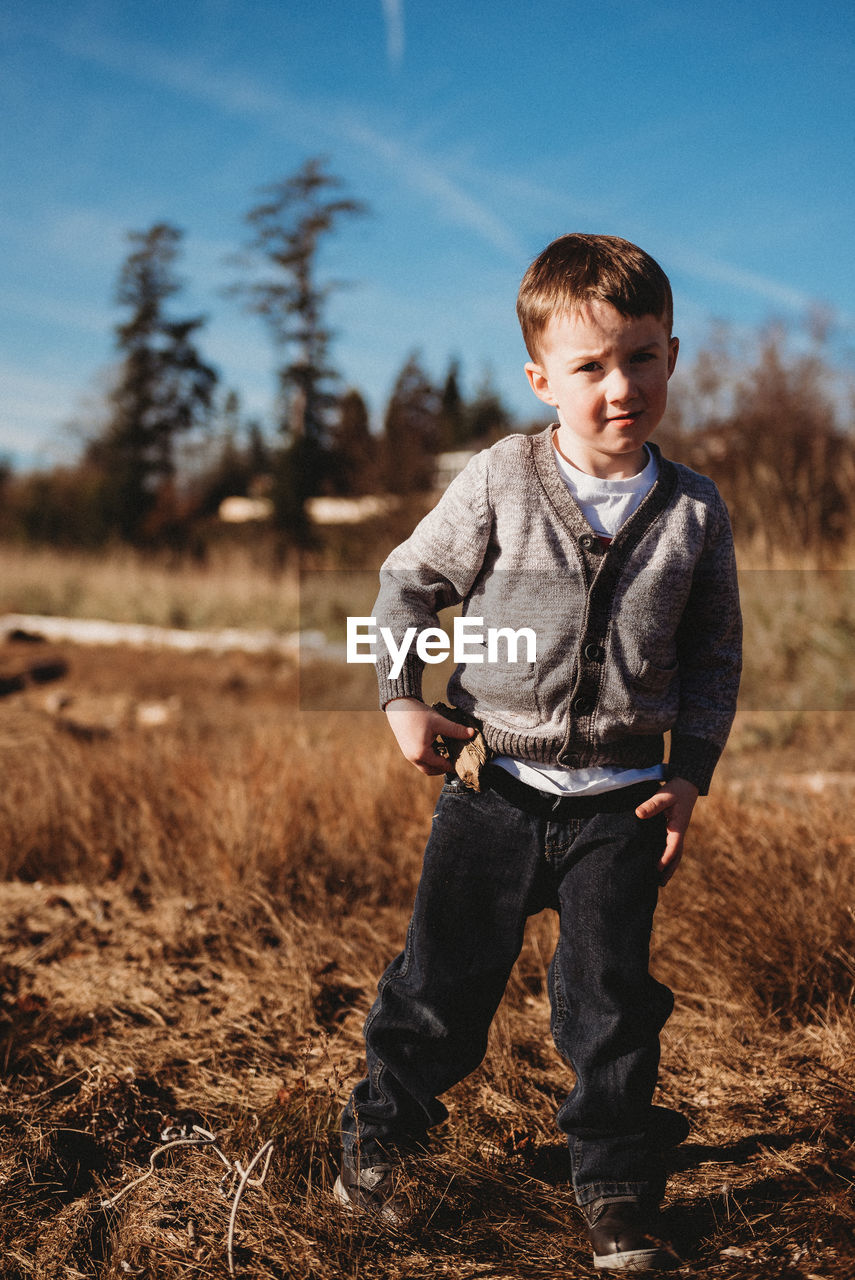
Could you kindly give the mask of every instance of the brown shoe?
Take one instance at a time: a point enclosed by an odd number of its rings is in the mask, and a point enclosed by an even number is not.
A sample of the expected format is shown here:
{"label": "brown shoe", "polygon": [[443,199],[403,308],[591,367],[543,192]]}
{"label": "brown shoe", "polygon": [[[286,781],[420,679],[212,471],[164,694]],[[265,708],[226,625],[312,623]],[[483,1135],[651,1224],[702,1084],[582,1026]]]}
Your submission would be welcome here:
{"label": "brown shoe", "polygon": [[588,1233],[593,1252],[594,1269],[634,1271],[669,1270],[680,1265],[680,1260],[669,1243],[657,1235],[651,1215],[645,1213],[636,1201],[626,1200],[606,1204],[593,1222],[588,1225]]}

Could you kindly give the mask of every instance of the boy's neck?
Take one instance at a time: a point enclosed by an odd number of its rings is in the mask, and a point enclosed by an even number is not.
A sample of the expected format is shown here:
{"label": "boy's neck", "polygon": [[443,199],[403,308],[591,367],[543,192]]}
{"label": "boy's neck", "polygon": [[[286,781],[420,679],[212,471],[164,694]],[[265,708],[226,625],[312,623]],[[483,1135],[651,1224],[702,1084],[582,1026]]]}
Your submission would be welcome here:
{"label": "boy's neck", "polygon": [[639,450],[623,455],[599,455],[580,450],[564,438],[561,427],[552,431],[552,441],[556,450],[568,464],[583,473],[599,479],[610,480],[628,479],[641,473],[647,464],[649,455],[646,448],[643,444]]}

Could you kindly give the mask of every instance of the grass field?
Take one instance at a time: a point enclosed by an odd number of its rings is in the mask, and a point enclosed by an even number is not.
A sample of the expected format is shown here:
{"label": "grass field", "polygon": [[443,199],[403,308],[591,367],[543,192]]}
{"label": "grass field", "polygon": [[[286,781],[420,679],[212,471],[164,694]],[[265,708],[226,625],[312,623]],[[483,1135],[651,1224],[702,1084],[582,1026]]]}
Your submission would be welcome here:
{"label": "grass field", "polygon": [[[247,1162],[271,1139],[274,1151],[264,1187],[248,1187],[235,1215],[234,1271],[245,1278],[582,1277],[592,1273],[554,1112],[572,1079],[551,1046],[544,974],[556,931],[549,912],[533,919],[481,1068],[446,1097],[452,1113],[422,1171],[419,1209],[413,1229],[390,1238],[339,1215],[332,1206],[338,1111],[361,1070],[361,1028],[380,970],[401,946],[437,787],[404,764],[378,712],[307,710],[343,673],[325,665],[299,672],[283,657],[188,654],[9,643],[0,648],[0,676],[63,661],[68,674],[52,683],[31,682],[0,701],[0,934],[3,942],[0,1023],[0,1276],[57,1279],[137,1276],[170,1280],[227,1276],[227,1237],[237,1175],[220,1191],[225,1166],[211,1148],[179,1146],[156,1158],[153,1175],[106,1208],[101,1204],[145,1172],[162,1136],[214,1132],[226,1163]],[[855,1273],[855,1108],[853,755],[855,723],[835,670],[851,647],[850,599],[811,580],[811,608],[772,607],[764,586],[766,660],[752,664],[752,708],[741,712],[710,797],[700,803],[684,867],[662,896],[655,939],[655,971],[677,994],[677,1009],[664,1034],[660,1102],[683,1109],[694,1129],[673,1157],[666,1216],[692,1277],[848,1277]],[[186,611],[196,625],[226,625],[238,612],[223,574],[218,604]],[[794,696],[817,651],[832,654],[818,694]],[[261,599],[244,573],[237,596]],[[5,578],[7,608],[24,606]]]}
{"label": "grass field", "polygon": [[196,629],[239,626],[291,631],[299,626],[297,573],[271,571],[268,557],[243,548],[221,549],[203,565],[188,559],[173,564],[167,556],[142,557],[129,550],[115,549],[104,552],[58,551],[46,548],[0,544],[0,612],[43,614]]}

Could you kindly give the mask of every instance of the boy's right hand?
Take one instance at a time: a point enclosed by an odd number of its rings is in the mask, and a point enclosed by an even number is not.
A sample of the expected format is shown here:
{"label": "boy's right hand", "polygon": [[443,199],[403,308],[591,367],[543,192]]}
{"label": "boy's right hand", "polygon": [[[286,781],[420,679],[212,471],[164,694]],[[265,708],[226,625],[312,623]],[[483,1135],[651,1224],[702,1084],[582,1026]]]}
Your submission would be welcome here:
{"label": "boy's right hand", "polygon": [[386,704],[385,713],[403,755],[421,772],[427,775],[439,775],[447,772],[453,767],[449,760],[436,752],[434,744],[438,735],[465,740],[471,739],[475,733],[474,729],[451,721],[422,702],[413,698],[397,698]]}

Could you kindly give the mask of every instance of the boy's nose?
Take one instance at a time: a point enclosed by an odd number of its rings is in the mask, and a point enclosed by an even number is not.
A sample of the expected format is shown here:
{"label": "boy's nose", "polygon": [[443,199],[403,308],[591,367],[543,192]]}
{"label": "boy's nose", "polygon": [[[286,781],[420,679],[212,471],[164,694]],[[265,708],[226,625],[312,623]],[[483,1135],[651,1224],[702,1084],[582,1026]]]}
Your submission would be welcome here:
{"label": "boy's nose", "polygon": [[637,396],[637,384],[630,371],[622,369],[615,369],[608,375],[606,391],[609,402],[615,404],[622,404],[632,400]]}

